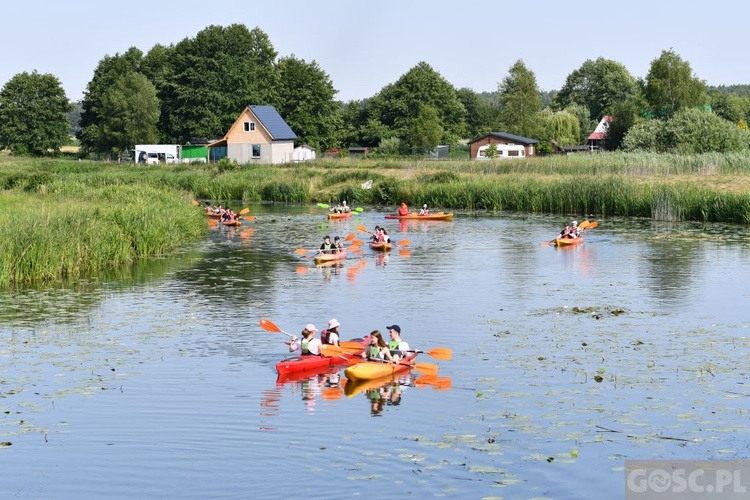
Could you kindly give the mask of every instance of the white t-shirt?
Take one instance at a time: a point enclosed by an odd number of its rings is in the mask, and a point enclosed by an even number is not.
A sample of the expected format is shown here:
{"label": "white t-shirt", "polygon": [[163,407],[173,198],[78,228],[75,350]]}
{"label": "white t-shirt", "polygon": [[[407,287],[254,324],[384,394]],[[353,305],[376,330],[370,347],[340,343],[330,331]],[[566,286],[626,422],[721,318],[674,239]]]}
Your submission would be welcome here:
{"label": "white t-shirt", "polygon": [[[307,344],[308,350],[310,354],[315,355],[320,355],[321,351],[321,346],[322,344],[319,338],[312,338]],[[290,351],[301,350],[301,340],[294,341],[290,345]]]}

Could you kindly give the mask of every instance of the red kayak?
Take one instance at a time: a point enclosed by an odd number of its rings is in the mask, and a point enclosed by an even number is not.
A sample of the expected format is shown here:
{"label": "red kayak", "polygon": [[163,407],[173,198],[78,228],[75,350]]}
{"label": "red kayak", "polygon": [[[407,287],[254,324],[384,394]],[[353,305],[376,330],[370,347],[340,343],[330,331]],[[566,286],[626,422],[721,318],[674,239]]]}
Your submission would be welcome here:
{"label": "red kayak", "polygon": [[[276,364],[277,371],[280,377],[285,376],[291,373],[320,370],[346,364],[352,361],[361,360],[360,355],[362,351],[350,353],[348,352],[339,356],[330,356],[332,357],[310,355],[302,356],[297,356],[286,359]],[[370,337],[353,339],[349,342],[355,342],[361,344],[363,351],[369,343]]]}

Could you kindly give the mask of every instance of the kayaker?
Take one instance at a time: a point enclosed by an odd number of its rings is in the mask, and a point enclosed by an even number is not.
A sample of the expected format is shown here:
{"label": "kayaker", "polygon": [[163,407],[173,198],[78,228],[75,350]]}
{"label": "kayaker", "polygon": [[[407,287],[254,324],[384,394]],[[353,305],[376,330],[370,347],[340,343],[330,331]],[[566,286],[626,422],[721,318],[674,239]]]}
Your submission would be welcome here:
{"label": "kayaker", "polygon": [[390,237],[389,237],[385,228],[380,228],[381,235],[382,239],[381,241],[388,243],[390,242]]}
{"label": "kayaker", "polygon": [[298,342],[298,337],[293,335],[288,351],[293,352],[299,349],[302,356],[309,355],[314,355],[319,356],[321,352],[321,346],[322,344],[320,340],[314,337],[315,333],[317,330],[313,324],[307,324],[301,332],[302,340]]}
{"label": "kayaker", "polygon": [[321,331],[321,342],[324,344],[339,346],[340,344],[340,336],[338,330],[341,324],[334,318],[328,321],[328,329]]}
{"label": "kayaker", "polygon": [[378,242],[379,240],[379,235],[380,227],[376,225],[372,234],[370,238],[373,242]]}
{"label": "kayaker", "polygon": [[334,251],[331,253],[338,253],[344,251],[344,246],[339,236],[335,236],[333,245],[332,250]]}
{"label": "kayaker", "polygon": [[347,213],[351,211],[350,207],[347,204],[346,200],[345,200],[343,201],[342,202],[342,211],[343,213]]}
{"label": "kayaker", "polygon": [[322,243],[318,252],[328,254],[333,253],[333,245],[331,242],[330,237],[331,236],[327,235],[324,238],[324,242]]}
{"label": "kayaker", "polygon": [[371,339],[369,347],[362,352],[362,358],[374,361],[386,361],[395,362],[388,345],[383,338],[381,333],[377,330],[370,332],[370,337]]}
{"label": "kayaker", "polygon": [[571,223],[572,227],[571,228],[571,233],[573,238],[576,238],[580,236],[581,231],[578,227],[578,222],[574,219]]}
{"label": "kayaker", "polygon": [[407,216],[411,214],[405,202],[401,202],[400,206],[398,210],[398,215],[401,216]]}
{"label": "kayaker", "polygon": [[426,205],[425,203],[419,213],[420,216],[429,215],[429,211],[427,203]]}
{"label": "kayaker", "polygon": [[404,357],[410,349],[409,344],[401,339],[401,330],[398,324],[386,327],[389,331],[391,341],[387,344],[390,350],[395,359],[400,359]]}

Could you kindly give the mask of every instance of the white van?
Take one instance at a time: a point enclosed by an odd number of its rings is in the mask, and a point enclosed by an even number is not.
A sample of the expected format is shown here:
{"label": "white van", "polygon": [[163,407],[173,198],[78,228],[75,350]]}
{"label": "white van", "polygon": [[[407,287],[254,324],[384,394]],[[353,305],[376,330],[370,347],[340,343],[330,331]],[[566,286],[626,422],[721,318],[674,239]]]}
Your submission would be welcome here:
{"label": "white van", "polygon": [[148,165],[165,164],[173,164],[181,162],[181,145],[135,145],[134,161]]}

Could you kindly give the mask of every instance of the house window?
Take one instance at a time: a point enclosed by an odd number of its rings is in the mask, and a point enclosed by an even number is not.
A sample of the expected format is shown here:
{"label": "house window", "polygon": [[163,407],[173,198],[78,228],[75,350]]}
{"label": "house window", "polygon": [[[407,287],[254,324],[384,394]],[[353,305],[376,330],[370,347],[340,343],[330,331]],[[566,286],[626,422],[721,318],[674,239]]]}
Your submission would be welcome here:
{"label": "house window", "polygon": [[482,157],[486,156],[486,149],[481,149],[483,150],[479,150],[479,156]]}
{"label": "house window", "polygon": [[259,145],[253,145],[252,148],[252,158],[260,158],[261,154],[261,146]]}
{"label": "house window", "polygon": [[508,152],[508,156],[511,157],[519,156],[519,152],[518,151],[510,150]]}
{"label": "house window", "polygon": [[244,122],[243,127],[244,125],[244,131],[247,132],[254,131],[255,129],[255,123],[253,122]]}

